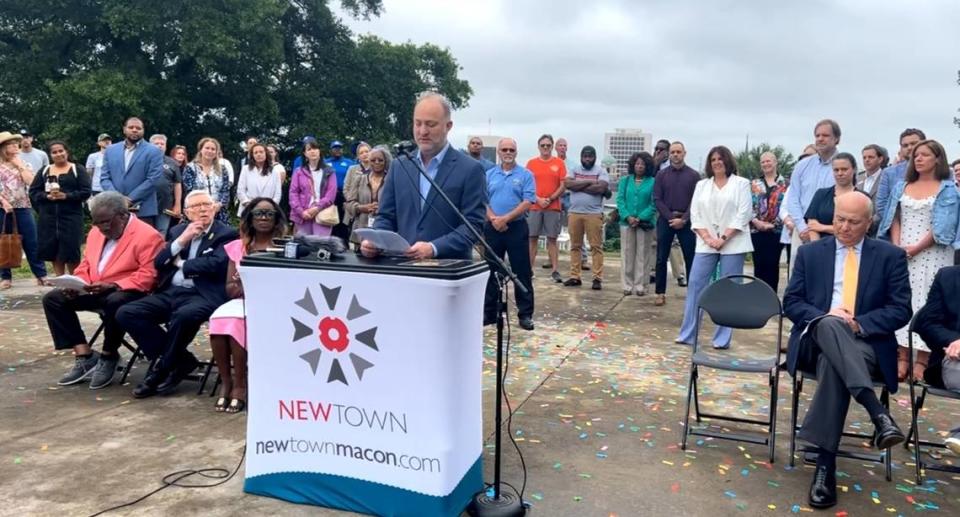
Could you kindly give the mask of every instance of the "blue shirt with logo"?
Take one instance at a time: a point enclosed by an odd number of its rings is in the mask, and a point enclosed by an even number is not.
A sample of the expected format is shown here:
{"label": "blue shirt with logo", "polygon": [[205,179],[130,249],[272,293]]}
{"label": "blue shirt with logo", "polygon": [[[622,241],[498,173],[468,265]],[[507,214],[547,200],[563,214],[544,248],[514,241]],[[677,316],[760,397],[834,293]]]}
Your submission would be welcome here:
{"label": "blue shirt with logo", "polygon": [[356,164],[354,160],[344,157],[337,158],[329,157],[324,160],[326,164],[332,168],[335,172],[337,180],[337,186],[338,190],[342,190],[344,186],[345,177],[349,168]]}
{"label": "blue shirt with logo", "polygon": [[536,201],[535,183],[532,173],[523,167],[518,165],[506,173],[499,164],[486,171],[487,187],[490,208],[496,216],[501,216],[507,214],[525,200],[532,203]]}

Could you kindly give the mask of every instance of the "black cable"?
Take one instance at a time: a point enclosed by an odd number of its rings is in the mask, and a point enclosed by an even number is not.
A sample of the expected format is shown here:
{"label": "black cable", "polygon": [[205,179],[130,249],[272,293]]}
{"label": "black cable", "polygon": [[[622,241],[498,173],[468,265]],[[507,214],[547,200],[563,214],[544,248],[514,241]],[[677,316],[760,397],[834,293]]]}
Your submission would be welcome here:
{"label": "black cable", "polygon": [[[501,385],[502,394],[508,410],[507,425],[507,432],[520,460],[523,474],[523,481],[518,495],[521,505],[524,502],[523,497],[527,481],[527,470],[522,452],[514,438],[511,425],[514,411],[510,403],[509,397],[506,390],[505,385],[509,368],[509,355],[511,340],[511,329],[509,317],[505,317],[506,322],[507,332],[504,354],[504,370]],[[503,288],[504,292],[503,296],[505,301],[504,306],[504,312],[509,313],[506,309],[509,299],[509,284],[505,281]],[[516,493],[516,488],[508,484]]]}
{"label": "black cable", "polygon": [[[120,509],[132,506],[139,503],[169,487],[194,488],[209,488],[221,485],[229,481],[236,475],[243,463],[245,458],[246,445],[244,445],[240,460],[234,470],[231,472],[223,468],[214,468],[192,469],[179,471],[168,474],[161,479],[162,485],[156,489],[132,501],[105,509],[91,515],[90,517],[95,517]],[[210,479],[220,479],[217,482],[208,484],[194,484],[182,483],[183,480],[195,475]]]}

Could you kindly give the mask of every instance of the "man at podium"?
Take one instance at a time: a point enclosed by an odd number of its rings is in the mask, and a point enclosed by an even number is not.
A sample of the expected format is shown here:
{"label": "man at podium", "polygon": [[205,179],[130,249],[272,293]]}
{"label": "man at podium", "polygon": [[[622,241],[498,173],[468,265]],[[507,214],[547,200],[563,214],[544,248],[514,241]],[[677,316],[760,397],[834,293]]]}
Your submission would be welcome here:
{"label": "man at podium", "polygon": [[[373,228],[395,232],[413,244],[405,254],[412,259],[470,259],[475,239],[469,229],[464,225],[455,212],[419,173],[418,167],[434,180],[472,224],[479,228],[485,220],[486,190],[484,172],[481,165],[450,145],[447,136],[453,124],[451,117],[452,107],[448,99],[439,93],[425,92],[419,96],[414,109],[414,138],[418,149],[411,159],[401,156],[391,164],[380,198],[379,210]],[[369,240],[361,242],[361,253],[367,257],[376,257],[381,252]]]}

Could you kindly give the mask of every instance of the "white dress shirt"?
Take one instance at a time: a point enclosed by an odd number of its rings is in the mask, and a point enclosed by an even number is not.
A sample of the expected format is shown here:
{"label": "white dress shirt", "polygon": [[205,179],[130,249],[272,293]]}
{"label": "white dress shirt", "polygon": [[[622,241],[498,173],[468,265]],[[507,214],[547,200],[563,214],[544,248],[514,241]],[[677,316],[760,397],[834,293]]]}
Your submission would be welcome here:
{"label": "white dress shirt", "polygon": [[[842,301],[844,264],[849,251],[847,247],[836,240],[835,264],[834,269],[833,288],[830,308],[831,310],[840,306]],[[862,249],[864,240],[862,239],[853,247],[858,258],[858,268],[862,259]]]}
{"label": "white dress shirt", "polygon": [[749,225],[753,215],[752,197],[750,183],[748,179],[738,176],[730,176],[722,189],[718,188],[712,178],[701,179],[697,184],[691,202],[691,226],[694,230],[705,229],[719,238],[728,229],[735,229],[740,231],[731,237],[719,251],[711,247],[697,234],[696,253],[719,253],[725,255],[739,254],[753,251]]}

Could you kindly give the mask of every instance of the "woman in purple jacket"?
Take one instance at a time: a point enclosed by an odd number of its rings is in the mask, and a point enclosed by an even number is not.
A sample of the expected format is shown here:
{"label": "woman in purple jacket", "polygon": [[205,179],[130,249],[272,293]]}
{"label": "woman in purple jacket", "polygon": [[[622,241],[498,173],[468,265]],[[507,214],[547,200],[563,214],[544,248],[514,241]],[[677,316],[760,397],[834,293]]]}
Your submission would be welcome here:
{"label": "woman in purple jacket", "polygon": [[320,211],[334,204],[337,191],[337,185],[334,170],[324,163],[321,148],[316,141],[308,141],[304,147],[304,164],[294,171],[291,181],[289,194],[290,206],[290,218],[295,224],[295,235],[312,235],[327,236],[331,234],[332,226],[321,224],[314,221]]}

